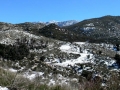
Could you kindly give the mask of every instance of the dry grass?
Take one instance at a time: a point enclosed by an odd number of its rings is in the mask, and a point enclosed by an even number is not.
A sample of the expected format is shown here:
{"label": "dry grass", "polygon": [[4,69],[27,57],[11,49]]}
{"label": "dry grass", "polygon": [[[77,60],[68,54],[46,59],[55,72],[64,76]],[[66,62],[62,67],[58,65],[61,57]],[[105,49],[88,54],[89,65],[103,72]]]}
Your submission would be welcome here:
{"label": "dry grass", "polygon": [[7,70],[2,70],[4,69],[0,68],[0,86],[2,86],[7,87],[12,90],[14,88],[16,88],[18,90],[71,90],[69,87],[65,86],[64,87],[62,86],[57,85],[53,86],[47,86],[46,84],[44,85],[37,82],[39,81],[31,81],[21,75],[19,74],[21,73],[16,72],[18,73],[14,73]]}
{"label": "dry grass", "polygon": [[68,85],[61,86],[57,85],[51,86],[47,86],[46,84],[44,85],[37,82],[39,81],[31,81],[25,78],[21,75],[18,73],[12,73],[6,70],[3,70],[1,67],[0,70],[0,86],[3,86],[11,88],[17,88],[17,90],[120,90],[120,78],[117,73],[113,72],[111,72],[111,76],[107,82],[106,81],[106,86],[102,87],[104,86],[101,86],[101,82],[97,81],[96,82],[92,81],[89,81],[85,80],[79,83],[79,89],[78,87],[66,86]]}

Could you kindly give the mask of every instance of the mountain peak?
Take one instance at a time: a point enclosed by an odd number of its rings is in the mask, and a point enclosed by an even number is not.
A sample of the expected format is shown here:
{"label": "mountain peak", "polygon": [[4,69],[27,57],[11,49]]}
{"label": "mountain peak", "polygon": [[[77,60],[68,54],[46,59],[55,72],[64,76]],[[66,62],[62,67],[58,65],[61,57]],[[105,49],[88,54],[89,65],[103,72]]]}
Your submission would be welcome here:
{"label": "mountain peak", "polygon": [[62,22],[53,20],[48,22],[47,22],[44,24],[48,25],[52,23],[54,23],[59,26],[61,27],[65,26],[69,26],[77,23],[80,21],[74,20],[62,21],[60,21]]}
{"label": "mountain peak", "polygon": [[54,23],[59,22],[61,21],[52,20],[47,23]]}

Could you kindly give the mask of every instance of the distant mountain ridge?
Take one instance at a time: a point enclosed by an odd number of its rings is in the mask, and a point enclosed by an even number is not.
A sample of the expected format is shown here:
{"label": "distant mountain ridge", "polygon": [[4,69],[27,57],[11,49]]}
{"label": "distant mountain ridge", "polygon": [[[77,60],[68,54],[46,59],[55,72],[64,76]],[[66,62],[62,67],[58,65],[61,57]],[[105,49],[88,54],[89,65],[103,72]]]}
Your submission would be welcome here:
{"label": "distant mountain ridge", "polygon": [[74,20],[63,21],[59,22],[61,21],[57,21],[53,20],[54,21],[45,22],[46,25],[48,25],[52,23],[53,23],[61,27],[65,26],[69,26],[77,23],[80,21]]}
{"label": "distant mountain ridge", "polygon": [[77,23],[80,21],[75,20],[61,21],[62,22],[58,21],[52,20],[54,21],[44,22],[27,22],[15,24],[4,22],[0,22],[0,30],[12,29],[16,29],[25,30],[37,29],[37,30],[44,27],[45,26],[50,25],[48,24],[53,24],[53,23],[59,26],[60,27],[69,26]]}

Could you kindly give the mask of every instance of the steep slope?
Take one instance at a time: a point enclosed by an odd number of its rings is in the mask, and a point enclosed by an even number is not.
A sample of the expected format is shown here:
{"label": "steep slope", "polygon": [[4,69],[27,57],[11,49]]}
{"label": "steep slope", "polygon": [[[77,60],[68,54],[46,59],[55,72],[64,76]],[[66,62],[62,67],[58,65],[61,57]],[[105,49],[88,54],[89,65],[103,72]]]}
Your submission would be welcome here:
{"label": "steep slope", "polygon": [[73,25],[65,27],[63,28],[70,30],[70,31],[74,31],[76,33],[82,34],[87,36],[85,37],[87,37],[89,41],[96,42],[96,41],[100,42],[101,41],[108,42],[112,42],[117,43],[115,42],[120,42],[120,35],[119,37],[120,31],[120,16],[103,16],[105,17],[96,18],[85,20]]}
{"label": "steep slope", "polygon": [[76,41],[82,40],[82,38],[79,38],[81,37],[77,34],[73,32],[66,29],[64,29],[60,27],[55,24],[51,24],[47,25],[46,27],[44,27],[41,29],[39,31],[40,34],[47,37],[56,39],[66,41],[71,41],[69,42]]}

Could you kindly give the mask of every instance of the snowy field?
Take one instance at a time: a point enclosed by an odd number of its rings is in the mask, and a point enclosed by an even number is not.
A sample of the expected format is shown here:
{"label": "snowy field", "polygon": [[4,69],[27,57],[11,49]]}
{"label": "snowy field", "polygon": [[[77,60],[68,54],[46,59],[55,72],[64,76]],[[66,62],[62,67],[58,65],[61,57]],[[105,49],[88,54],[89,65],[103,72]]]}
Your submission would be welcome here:
{"label": "snowy field", "polygon": [[[80,63],[80,64],[87,63],[93,63],[94,59],[94,58],[93,54],[90,54],[87,50],[83,50],[83,53],[80,53],[80,47],[78,46],[72,45],[68,43],[63,45],[62,45],[58,48],[63,52],[65,52],[69,54],[69,53],[81,55],[76,59],[67,60],[61,63],[54,63],[54,65],[62,66],[63,67],[67,67],[69,65],[75,66],[73,65]],[[81,46],[86,43],[81,42],[77,42],[79,46],[80,44]]]}

